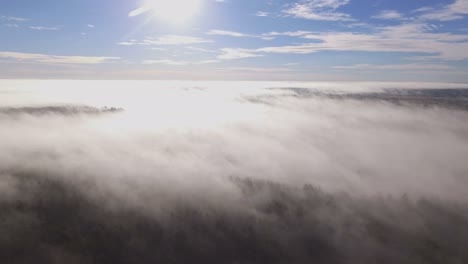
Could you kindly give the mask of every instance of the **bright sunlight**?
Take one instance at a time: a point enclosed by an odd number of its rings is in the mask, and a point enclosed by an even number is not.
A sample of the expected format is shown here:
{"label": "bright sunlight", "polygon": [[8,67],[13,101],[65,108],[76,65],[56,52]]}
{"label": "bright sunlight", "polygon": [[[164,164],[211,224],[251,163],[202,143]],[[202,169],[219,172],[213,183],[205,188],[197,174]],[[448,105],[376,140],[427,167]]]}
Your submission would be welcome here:
{"label": "bright sunlight", "polygon": [[179,24],[186,22],[199,12],[201,6],[202,0],[173,0],[169,1],[165,0],[147,0],[143,6],[131,12],[129,16],[136,16],[146,12],[151,11],[157,19],[160,19],[166,22],[174,23]]}

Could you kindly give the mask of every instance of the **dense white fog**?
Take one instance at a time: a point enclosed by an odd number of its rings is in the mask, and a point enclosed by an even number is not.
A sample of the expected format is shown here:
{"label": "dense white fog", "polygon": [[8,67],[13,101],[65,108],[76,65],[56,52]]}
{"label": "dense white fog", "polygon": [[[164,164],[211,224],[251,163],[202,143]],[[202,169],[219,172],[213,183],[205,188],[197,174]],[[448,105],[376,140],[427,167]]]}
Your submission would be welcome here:
{"label": "dense white fog", "polygon": [[[326,207],[313,215],[338,230],[345,229],[345,215],[356,221],[366,206],[378,220],[391,214],[397,220],[389,226],[400,226],[405,230],[423,230],[425,218],[415,210],[401,209],[400,199],[414,201],[426,200],[453,206],[463,206],[463,211],[454,210],[464,222],[467,218],[466,205],[468,198],[468,113],[465,109],[429,103],[395,102],[361,95],[399,89],[400,94],[416,89],[457,89],[466,87],[460,84],[395,83],[336,83],[192,82],[68,81],[0,81],[0,199],[3,203],[40,199],[43,185],[33,179],[44,177],[77,189],[80,194],[103,210],[134,210],[152,219],[165,219],[180,202],[207,214],[201,218],[210,222],[210,209],[236,215],[231,218],[254,217],[266,222],[269,215],[257,207],[271,200],[292,199],[291,204],[297,199],[305,199],[301,190],[310,186],[341,201],[340,214],[331,213]],[[378,247],[374,254],[411,262],[412,253],[396,252],[375,243],[361,231],[355,231],[358,237],[365,238],[354,257],[365,263],[374,259],[363,253],[368,249]],[[268,234],[278,233],[275,239],[295,241],[300,239],[299,233],[288,233],[270,222]],[[264,183],[269,187],[259,187],[252,193],[246,194],[243,180]],[[338,243],[348,260],[356,248]],[[304,220],[300,226],[309,230],[318,223]],[[436,224],[441,230],[453,225],[448,219]],[[24,184],[18,175],[31,175],[33,183]],[[285,189],[283,194],[270,190],[269,183]],[[453,249],[452,242],[436,237]],[[308,258],[298,253],[297,263]],[[389,198],[381,204],[372,201]],[[6,228],[6,224],[0,220],[0,228]],[[284,250],[295,256],[289,248],[285,246]],[[349,236],[342,240],[353,241]]]}
{"label": "dense white fog", "polygon": [[[265,179],[296,185],[310,183],[328,190],[344,190],[356,194],[408,194],[467,200],[468,174],[468,112],[437,107],[399,106],[379,100],[337,100],[320,96],[304,97],[291,97],[292,91],[271,88],[307,87],[328,93],[345,93],[381,91],[385,86],[401,88],[404,84],[319,83],[316,89],[313,83],[258,83],[238,82],[228,83],[150,82],[131,82],[3,81],[0,102],[5,108],[35,107],[37,111],[50,106],[73,106],[78,108],[76,115],[68,115],[55,111],[47,111],[40,115],[32,111],[13,114],[4,111],[1,115],[0,148],[0,165],[2,170],[29,169],[45,169],[71,177],[81,177],[84,173],[111,187],[114,179],[131,180],[138,184],[169,184],[177,192],[191,192],[195,195],[212,193],[227,198],[237,192],[223,180],[231,176]],[[123,108],[123,111],[94,115],[80,112],[80,106]],[[420,87],[427,84],[408,84],[409,88]]]}

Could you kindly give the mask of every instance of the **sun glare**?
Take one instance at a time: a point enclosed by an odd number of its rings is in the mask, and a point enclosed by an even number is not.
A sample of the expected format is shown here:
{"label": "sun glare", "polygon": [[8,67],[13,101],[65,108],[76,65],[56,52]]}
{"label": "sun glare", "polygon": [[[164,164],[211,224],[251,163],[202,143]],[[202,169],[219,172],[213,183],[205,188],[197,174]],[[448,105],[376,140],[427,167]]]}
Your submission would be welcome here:
{"label": "sun glare", "polygon": [[154,14],[157,18],[168,22],[175,23],[182,23],[186,22],[191,19],[200,11],[201,5],[202,0],[147,0],[146,5]]}

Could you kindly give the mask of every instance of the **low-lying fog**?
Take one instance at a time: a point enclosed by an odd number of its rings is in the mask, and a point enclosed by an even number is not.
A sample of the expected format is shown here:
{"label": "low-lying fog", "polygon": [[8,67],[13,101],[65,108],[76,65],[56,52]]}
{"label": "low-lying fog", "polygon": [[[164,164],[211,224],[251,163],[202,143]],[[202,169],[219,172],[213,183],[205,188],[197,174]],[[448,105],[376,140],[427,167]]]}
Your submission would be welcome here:
{"label": "low-lying fog", "polygon": [[468,261],[468,205],[468,95],[461,84],[403,83],[322,83],[99,81],[10,81],[0,81],[0,244],[0,261],[6,263],[334,263],[464,263]]}

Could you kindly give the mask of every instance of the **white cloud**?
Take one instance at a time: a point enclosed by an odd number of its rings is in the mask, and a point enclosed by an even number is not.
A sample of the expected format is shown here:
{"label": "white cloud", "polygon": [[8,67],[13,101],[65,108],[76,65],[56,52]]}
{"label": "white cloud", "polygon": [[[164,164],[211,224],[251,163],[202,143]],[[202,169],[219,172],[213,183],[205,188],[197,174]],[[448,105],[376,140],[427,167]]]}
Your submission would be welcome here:
{"label": "white cloud", "polygon": [[147,65],[154,64],[162,64],[176,66],[182,66],[190,64],[190,62],[188,61],[179,61],[167,59],[163,59],[161,60],[145,60],[141,63],[144,64],[149,64]]}
{"label": "white cloud", "polygon": [[147,38],[141,41],[133,40],[126,41],[117,43],[119,45],[127,46],[138,45],[187,45],[205,43],[209,43],[214,42],[211,40],[190,36],[172,35],[166,35],[156,38]]}
{"label": "white cloud", "polygon": [[251,37],[252,35],[242,33],[238,32],[222,30],[211,30],[206,33],[206,34],[211,35],[219,35],[235,37]]}
{"label": "white cloud", "polygon": [[280,32],[272,32],[261,34],[256,35],[254,34],[248,34],[239,32],[222,30],[211,30],[206,33],[206,34],[211,35],[231,36],[232,37],[244,37],[257,38],[265,40],[272,40],[276,38],[274,37],[281,36],[285,36],[296,37],[305,35],[313,33],[309,31],[302,31]]}
{"label": "white cloud", "polygon": [[264,34],[264,36],[283,36],[298,37],[306,35],[313,34],[313,32],[309,31],[290,31],[286,32],[272,32]]}
{"label": "white cloud", "polygon": [[18,28],[20,27],[19,23],[25,22],[30,20],[29,19],[20,17],[2,16],[0,16],[0,19],[6,21],[3,25],[4,26],[11,28]]}
{"label": "white cloud", "polygon": [[254,15],[261,17],[266,17],[270,15],[270,13],[268,12],[260,11],[258,12]]}
{"label": "white cloud", "polygon": [[196,63],[201,64],[208,64],[221,62],[218,60],[203,60]]}
{"label": "white cloud", "polygon": [[185,45],[194,44],[207,43],[214,42],[211,40],[190,36],[172,35],[167,35],[154,39],[148,39],[144,41],[150,44],[157,45]]}
{"label": "white cloud", "polygon": [[424,6],[426,7],[423,7],[416,9],[412,11],[413,13],[424,12],[429,12],[435,10],[434,7]]}
{"label": "white cloud", "polygon": [[132,40],[128,41],[125,41],[117,43],[117,45],[126,46],[140,45],[144,45],[142,43]]}
{"label": "white cloud", "polygon": [[2,16],[1,18],[7,20],[7,21],[22,22],[29,21],[29,19],[20,17],[3,16]]}
{"label": "white cloud", "polygon": [[385,10],[383,11],[382,11],[378,14],[372,17],[373,18],[385,20],[400,20],[404,19],[403,15],[397,11],[395,10]]}
{"label": "white cloud", "polygon": [[293,17],[306,19],[313,20],[336,21],[351,21],[353,20],[350,15],[336,11],[340,7],[348,4],[351,0],[305,0],[294,4],[283,12],[288,15]]}
{"label": "white cloud", "polygon": [[95,25],[90,24],[86,25],[90,28],[95,28]]}
{"label": "white cloud", "polygon": [[255,51],[254,51],[246,49],[236,48],[225,48],[221,49],[222,54],[218,55],[218,59],[223,60],[227,60],[240,59],[247,58],[260,57],[264,55],[256,54]]}
{"label": "white cloud", "polygon": [[433,33],[435,26],[422,23],[410,23],[396,26],[392,26],[377,28],[376,32],[367,34],[362,33],[342,32],[332,32],[303,35],[301,37],[307,39],[314,40],[314,42],[304,44],[261,48],[250,52],[307,54],[322,51],[357,51],[380,52],[415,52],[429,54],[423,57],[427,59],[462,60],[468,58],[468,35],[460,35],[449,33]]}
{"label": "white cloud", "polygon": [[0,52],[0,59],[5,59],[17,61],[30,62],[40,63],[63,64],[97,64],[109,62],[121,59],[118,57],[98,57],[76,56],[61,56],[55,55],[37,54],[31,53],[9,52]]}
{"label": "white cloud", "polygon": [[127,15],[130,17],[134,17],[142,14],[152,9],[153,8],[151,8],[147,6],[145,7],[146,6],[142,7],[136,9],[132,11]]}
{"label": "white cloud", "polygon": [[59,26],[61,27],[51,27],[35,26],[29,26],[30,29],[35,30],[42,31],[46,30],[51,31],[56,31],[61,29],[63,27]]}
{"label": "white cloud", "polygon": [[161,64],[175,66],[197,65],[216,63],[220,61],[216,60],[212,60],[192,61],[175,60],[167,59],[163,59],[161,60],[146,60],[141,63],[144,64],[148,64],[146,65],[157,64]]}
{"label": "white cloud", "polygon": [[15,23],[9,23],[4,25],[7,27],[14,28],[19,28],[19,25]]}
{"label": "white cloud", "polygon": [[289,68],[276,68],[258,67],[230,67],[226,68],[217,68],[212,70],[225,71],[234,71],[249,72],[268,73],[274,73],[289,72],[293,71]]}
{"label": "white cloud", "polygon": [[275,38],[273,37],[268,35],[262,34],[264,35],[247,34],[239,32],[222,30],[211,30],[206,33],[206,34],[211,35],[217,35],[235,37],[240,37],[259,38],[265,40],[271,40]]}
{"label": "white cloud", "polygon": [[415,11],[422,13],[419,17],[419,19],[429,20],[448,21],[462,19],[468,14],[468,0],[455,0],[455,2],[447,5],[442,8],[438,9],[431,7],[427,7],[421,8]]}
{"label": "white cloud", "polygon": [[412,63],[410,64],[390,64],[386,65],[364,64],[359,64],[347,66],[336,66],[332,68],[337,69],[344,69],[349,70],[347,69],[358,70],[372,70],[370,71],[379,70],[412,70],[416,71],[427,70],[449,70],[454,69],[446,64],[440,64],[418,63]]}
{"label": "white cloud", "polygon": [[148,50],[163,51],[169,50],[166,48],[155,47],[151,47],[146,49],[148,49]]}
{"label": "white cloud", "polygon": [[189,46],[185,48],[192,51],[200,52],[209,53],[218,53],[218,51],[208,49],[197,47],[196,47]]}

